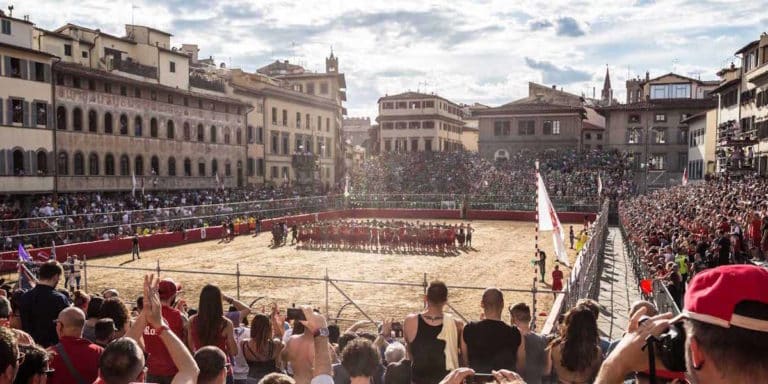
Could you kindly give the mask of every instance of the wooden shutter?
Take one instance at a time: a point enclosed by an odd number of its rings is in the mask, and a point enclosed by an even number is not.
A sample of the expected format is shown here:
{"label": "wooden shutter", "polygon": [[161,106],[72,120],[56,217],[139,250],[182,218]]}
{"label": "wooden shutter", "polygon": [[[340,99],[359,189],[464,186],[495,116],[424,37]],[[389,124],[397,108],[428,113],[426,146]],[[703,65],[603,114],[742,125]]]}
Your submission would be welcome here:
{"label": "wooden shutter", "polygon": [[27,80],[28,78],[29,71],[28,62],[27,60],[19,60],[21,72],[21,78]]}
{"label": "wooden shutter", "polygon": [[46,108],[47,124],[47,128],[50,129],[54,129],[54,120],[53,105],[51,104],[47,104]]}
{"label": "wooden shutter", "polygon": [[51,71],[51,65],[49,64],[44,64],[44,80],[46,83],[50,83],[51,81],[52,74]]}
{"label": "wooden shutter", "polygon": [[34,175],[36,171],[36,161],[34,149],[29,151],[26,151],[25,155],[26,158],[23,165],[25,175]]}
{"label": "wooden shutter", "polygon": [[5,175],[7,174],[6,169],[6,154],[7,150],[3,149],[1,150],[0,151],[0,175]]}
{"label": "wooden shutter", "polygon": [[13,108],[12,101],[13,100],[9,99],[6,101],[7,109],[6,114],[7,118],[6,123],[7,125],[11,125],[13,121]]}
{"label": "wooden shutter", "polygon": [[13,163],[13,149],[10,149],[5,151],[5,157],[4,155],[5,161],[5,174],[8,175],[12,175],[14,174]]}
{"label": "wooden shutter", "polygon": [[6,77],[10,77],[11,75],[11,57],[9,56],[5,56],[3,57],[4,65],[4,74]]}
{"label": "wooden shutter", "polygon": [[22,125],[25,127],[30,127],[32,126],[32,122],[30,120],[30,114],[28,113],[30,110],[30,103],[26,101],[23,101],[22,106]]}
{"label": "wooden shutter", "polygon": [[3,113],[3,109],[4,103],[3,105],[3,100],[0,96],[0,125],[3,125],[4,116]]}

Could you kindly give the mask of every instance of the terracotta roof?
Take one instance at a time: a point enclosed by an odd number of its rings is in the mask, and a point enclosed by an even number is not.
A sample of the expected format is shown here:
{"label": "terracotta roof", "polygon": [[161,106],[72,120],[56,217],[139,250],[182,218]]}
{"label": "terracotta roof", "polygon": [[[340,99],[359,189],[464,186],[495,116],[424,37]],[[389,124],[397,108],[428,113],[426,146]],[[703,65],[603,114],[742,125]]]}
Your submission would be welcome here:
{"label": "terracotta roof", "polygon": [[704,111],[692,115],[680,121],[680,123],[687,124],[691,122],[699,119],[705,117],[708,111]]}
{"label": "terracotta roof", "polygon": [[58,56],[50,54],[46,52],[18,46],[16,45],[8,44],[0,42],[0,48],[6,48],[13,49],[27,53],[38,54],[36,55],[46,56],[50,58],[58,57]]}
{"label": "terracotta roof", "polygon": [[173,54],[180,56],[187,57],[185,58],[190,58],[190,56],[182,51],[169,49],[162,47],[158,46],[157,48],[161,51],[168,53]]}
{"label": "terracotta roof", "polygon": [[74,40],[74,38],[68,35],[59,32],[46,30],[42,28],[34,28],[39,31],[44,35],[49,35],[57,37],[62,39],[69,40]]}
{"label": "terracotta roof", "polygon": [[649,79],[651,80],[646,81],[646,83],[652,82],[661,78],[668,76],[673,76],[677,77],[691,81],[701,84],[703,84],[707,83],[707,81],[703,81],[699,79],[696,79],[671,72],[668,73],[654,78]]}
{"label": "terracotta roof", "polygon": [[194,92],[178,88],[171,87],[155,83],[136,80],[126,77],[114,74],[110,72],[86,67],[78,64],[64,62],[60,62],[55,65],[55,69],[84,76],[95,76],[101,78],[134,85],[138,85],[183,95],[219,101],[220,102],[248,106],[249,104],[237,99],[233,98],[211,95],[212,94]]}
{"label": "terracotta roof", "polygon": [[618,104],[610,106],[596,108],[597,112],[604,115],[604,112],[617,110],[638,111],[648,110],[671,109],[690,108],[709,109],[715,107],[717,104],[716,99],[712,98],[707,98],[705,99],[657,99],[628,104]]}
{"label": "terracotta roof", "polygon": [[133,24],[126,24],[126,27],[134,27],[145,28],[150,31],[156,32],[167,36],[173,36],[173,35],[167,32],[150,27],[146,26],[139,25]]}
{"label": "terracotta roof", "polygon": [[418,99],[437,98],[447,102],[459,108],[461,107],[456,103],[436,94],[429,94],[418,92],[407,91],[399,94],[392,95],[388,95],[378,98],[378,104],[383,100],[398,99]]}
{"label": "terracotta roof", "polygon": [[715,94],[713,93],[718,93],[733,85],[740,83],[741,79],[740,78],[736,78],[722,83],[717,87],[711,90],[710,93]]}
{"label": "terracotta roof", "polygon": [[7,19],[13,20],[19,22],[33,25],[35,24],[27,20],[15,18],[8,15],[1,11],[0,12],[0,17]]}
{"label": "terracotta roof", "polygon": [[759,40],[755,40],[747,44],[735,52],[734,55],[736,55],[740,54],[744,52],[753,46],[759,44]]}
{"label": "terracotta roof", "polygon": [[251,88],[235,84],[229,83],[233,90],[259,96],[271,96],[287,98],[294,101],[306,103],[306,104],[319,105],[322,107],[335,109],[340,106],[328,99],[322,97],[310,95],[289,89],[284,88],[271,85],[267,85],[261,88]]}
{"label": "terracotta roof", "polygon": [[70,23],[67,24],[53,31],[59,33],[64,30],[68,28],[74,28],[86,31],[92,33],[98,34],[132,44],[137,44],[137,42],[128,38],[114,35],[107,33],[97,29],[96,30]]}
{"label": "terracotta roof", "polygon": [[476,110],[472,111],[472,115],[475,116],[522,113],[585,113],[585,109],[580,106],[570,106],[557,104],[553,104],[539,101],[524,101],[518,100],[518,101],[510,103],[497,107]]}

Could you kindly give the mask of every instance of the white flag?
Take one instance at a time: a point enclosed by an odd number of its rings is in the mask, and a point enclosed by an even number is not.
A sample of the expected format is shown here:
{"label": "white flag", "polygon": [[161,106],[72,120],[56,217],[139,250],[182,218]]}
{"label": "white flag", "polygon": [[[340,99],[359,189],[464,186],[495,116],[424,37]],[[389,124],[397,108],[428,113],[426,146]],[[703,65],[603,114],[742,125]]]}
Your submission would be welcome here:
{"label": "white flag", "polygon": [[682,186],[687,186],[688,182],[688,171],[687,166],[684,170],[682,178]]}
{"label": "white flag", "polygon": [[136,184],[136,179],[135,174],[132,170],[132,196],[136,197],[135,196]]}
{"label": "white flag", "polygon": [[344,197],[349,197],[349,177],[348,174],[345,178],[345,184],[344,193]]}
{"label": "white flag", "polygon": [[600,173],[598,173],[597,180],[597,190],[598,196],[602,196],[602,191],[603,187]]}
{"label": "white flag", "polygon": [[540,231],[552,231],[554,248],[557,260],[568,266],[570,265],[569,263],[561,224],[549,197],[541,175],[537,171],[538,217],[538,226]]}

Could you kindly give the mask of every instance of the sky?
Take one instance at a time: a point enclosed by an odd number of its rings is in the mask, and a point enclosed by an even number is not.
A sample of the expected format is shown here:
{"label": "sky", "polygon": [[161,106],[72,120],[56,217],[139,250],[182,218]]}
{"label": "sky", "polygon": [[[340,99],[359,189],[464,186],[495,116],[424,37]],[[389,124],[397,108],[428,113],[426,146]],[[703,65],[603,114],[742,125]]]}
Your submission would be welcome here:
{"label": "sky", "polygon": [[13,3],[15,17],[26,15],[41,28],[54,29],[69,22],[123,36],[126,24],[133,22],[173,33],[172,44],[198,43],[201,57],[210,57],[231,67],[252,71],[278,59],[298,63],[313,71],[325,71],[325,59],[332,48],[347,79],[348,116],[376,118],[378,97],[409,91],[435,92],[455,102],[496,106],[527,96],[528,81],[556,86],[572,93],[599,96],[608,66],[616,100],[625,101],[625,80],[649,73],[653,77],[672,72],[705,80],[717,79],[716,72],[736,60],[732,53],[768,30],[768,0],[746,1],[685,0],[515,1],[504,0],[398,1],[313,0],[309,1],[183,0],[121,1],[107,0],[0,0],[3,9]]}

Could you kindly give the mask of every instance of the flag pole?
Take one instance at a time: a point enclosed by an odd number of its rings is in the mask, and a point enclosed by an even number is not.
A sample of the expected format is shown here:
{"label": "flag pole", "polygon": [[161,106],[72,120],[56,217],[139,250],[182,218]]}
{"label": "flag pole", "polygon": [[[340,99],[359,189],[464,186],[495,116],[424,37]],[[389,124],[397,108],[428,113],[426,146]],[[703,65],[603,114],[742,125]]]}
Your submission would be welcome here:
{"label": "flag pole", "polygon": [[535,251],[534,260],[536,260],[536,267],[534,271],[534,286],[537,281],[538,268],[541,268],[538,264],[539,254],[539,245],[538,241],[539,235],[539,195],[538,191],[539,175],[539,162],[537,159],[535,162],[535,172],[534,176],[536,189],[537,189],[535,203],[536,201],[535,216],[535,238],[534,236],[535,244]]}

